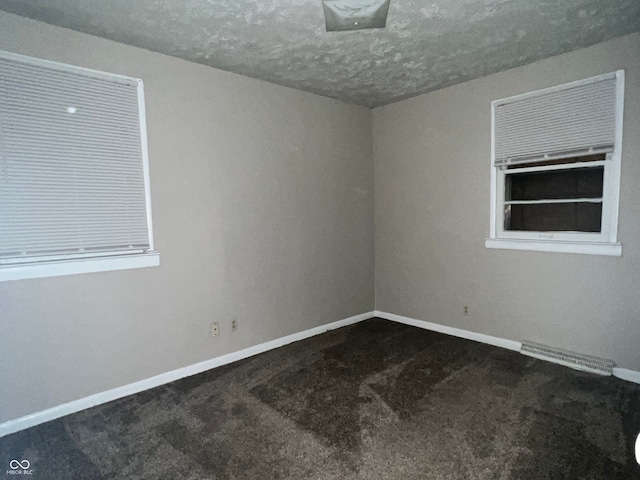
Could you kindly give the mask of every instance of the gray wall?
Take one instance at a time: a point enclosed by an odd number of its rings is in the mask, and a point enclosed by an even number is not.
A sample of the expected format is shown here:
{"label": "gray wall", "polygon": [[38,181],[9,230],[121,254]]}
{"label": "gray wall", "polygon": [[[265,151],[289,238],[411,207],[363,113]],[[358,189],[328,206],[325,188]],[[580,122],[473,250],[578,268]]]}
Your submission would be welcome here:
{"label": "gray wall", "polygon": [[[0,49],[142,78],[145,82],[155,238],[162,255],[161,267],[0,283],[0,422],[372,309],[374,301],[374,162],[375,170],[376,307],[380,310],[516,340],[527,339],[611,358],[624,367],[640,370],[639,342],[640,282],[640,160],[640,33],[374,110],[372,139],[371,111],[17,17],[0,12]],[[489,233],[490,101],[499,98],[619,69],[626,68],[625,131],[619,236],[625,247],[621,258],[484,249],[484,239]],[[208,337],[209,321],[221,321],[222,337]],[[239,332],[229,332],[231,318],[239,319]],[[463,305],[469,305],[471,315],[463,317]]]}
{"label": "gray wall", "polygon": [[[373,130],[375,169],[376,309],[513,340],[525,339],[613,359],[621,366],[640,371],[640,151],[640,33],[376,109],[373,114]],[[623,244],[622,258],[485,249],[484,240],[489,234],[490,124],[490,101],[615,70],[626,69],[626,86],[619,231],[619,239]],[[469,316],[463,316],[463,305],[469,305]]]}
{"label": "gray wall", "polygon": [[[141,78],[145,82],[155,243],[161,254],[161,267],[0,283],[0,422],[181,367],[373,309],[373,171],[371,147],[371,114],[369,110],[17,17],[0,12],[0,49]],[[210,321],[221,321],[222,335],[216,339],[208,336]],[[230,333],[230,320],[239,319],[239,332]]]}

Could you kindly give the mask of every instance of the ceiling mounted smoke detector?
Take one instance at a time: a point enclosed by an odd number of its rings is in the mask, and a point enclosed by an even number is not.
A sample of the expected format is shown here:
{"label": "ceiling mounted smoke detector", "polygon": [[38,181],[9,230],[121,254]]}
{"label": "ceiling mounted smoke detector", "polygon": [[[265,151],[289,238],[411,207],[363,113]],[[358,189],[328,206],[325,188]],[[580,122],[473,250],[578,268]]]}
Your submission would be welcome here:
{"label": "ceiling mounted smoke detector", "polygon": [[323,4],[326,26],[326,31],[334,31],[355,30],[373,28],[385,28],[386,21],[390,0],[323,0]]}

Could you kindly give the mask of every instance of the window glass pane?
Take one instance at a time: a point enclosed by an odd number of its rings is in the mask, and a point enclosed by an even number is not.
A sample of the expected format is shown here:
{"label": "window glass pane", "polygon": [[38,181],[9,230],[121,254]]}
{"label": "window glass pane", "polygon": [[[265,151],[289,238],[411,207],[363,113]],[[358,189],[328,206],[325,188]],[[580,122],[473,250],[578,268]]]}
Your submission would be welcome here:
{"label": "window glass pane", "polygon": [[518,231],[564,231],[601,232],[602,203],[587,203],[573,202],[568,203],[517,204],[505,206],[505,230]]}
{"label": "window glass pane", "polygon": [[505,194],[505,201],[556,199],[601,198],[603,190],[603,179],[604,167],[581,168],[529,173],[515,173],[506,175]]}

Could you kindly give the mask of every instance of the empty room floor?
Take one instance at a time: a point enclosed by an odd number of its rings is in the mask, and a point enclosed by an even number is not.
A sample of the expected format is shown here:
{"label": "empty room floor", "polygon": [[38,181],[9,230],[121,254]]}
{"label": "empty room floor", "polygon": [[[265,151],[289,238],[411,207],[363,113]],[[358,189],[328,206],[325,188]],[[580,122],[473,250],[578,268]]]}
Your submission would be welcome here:
{"label": "empty room floor", "polygon": [[0,460],[5,466],[13,459],[29,459],[34,478],[71,479],[133,478],[154,479],[505,479],[640,479],[640,468],[634,461],[633,445],[640,426],[640,385],[577,371],[524,356],[514,352],[379,319],[372,319],[56,420],[0,439]]}

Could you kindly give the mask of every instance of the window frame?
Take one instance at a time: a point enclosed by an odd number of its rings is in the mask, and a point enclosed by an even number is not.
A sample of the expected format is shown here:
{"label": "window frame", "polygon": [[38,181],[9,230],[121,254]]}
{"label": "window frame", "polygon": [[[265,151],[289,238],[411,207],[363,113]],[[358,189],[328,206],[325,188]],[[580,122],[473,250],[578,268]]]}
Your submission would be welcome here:
{"label": "window frame", "polygon": [[[617,237],[618,225],[624,98],[624,69],[618,71],[523,94],[493,101],[491,105],[491,152],[490,203],[490,237],[485,239],[485,247],[492,249],[507,249],[549,252],[621,256],[622,246]],[[524,166],[510,171],[495,165],[495,111],[497,105],[545,94],[606,79],[616,78],[615,135],[613,152],[607,154],[607,160],[529,167]],[[572,168],[582,168],[597,165],[604,166],[601,233],[583,232],[548,232],[508,231],[504,229],[504,217],[505,179],[507,174],[543,171],[557,171]],[[577,156],[566,154],[564,158],[574,158]]]}
{"label": "window frame", "polygon": [[154,247],[150,184],[150,177],[144,87],[141,79],[33,57],[0,50],[0,58],[75,74],[101,79],[134,84],[137,91],[141,154],[144,184],[147,228],[149,248],[143,251],[100,251],[89,253],[68,254],[34,257],[25,262],[13,261],[0,262],[0,282],[14,280],[49,277],[76,274],[140,268],[158,266],[160,262],[160,254]]}

